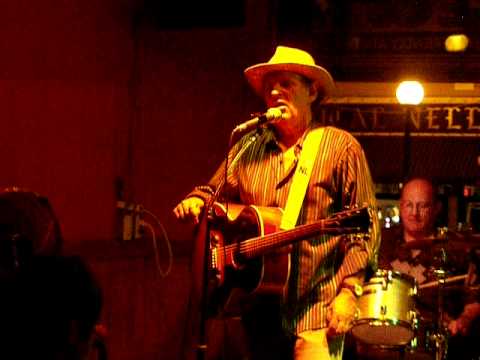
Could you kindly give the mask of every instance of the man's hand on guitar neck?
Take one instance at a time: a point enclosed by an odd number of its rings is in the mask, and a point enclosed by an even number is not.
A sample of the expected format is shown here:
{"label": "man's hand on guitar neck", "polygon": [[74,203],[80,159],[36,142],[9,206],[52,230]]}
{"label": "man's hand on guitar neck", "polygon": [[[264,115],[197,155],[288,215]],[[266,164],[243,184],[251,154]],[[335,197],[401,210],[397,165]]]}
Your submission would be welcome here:
{"label": "man's hand on guitar neck", "polygon": [[184,221],[190,221],[195,224],[199,224],[199,217],[202,211],[205,204],[203,199],[199,197],[193,196],[194,197],[189,197],[181,201],[173,210],[174,214],[177,219]]}

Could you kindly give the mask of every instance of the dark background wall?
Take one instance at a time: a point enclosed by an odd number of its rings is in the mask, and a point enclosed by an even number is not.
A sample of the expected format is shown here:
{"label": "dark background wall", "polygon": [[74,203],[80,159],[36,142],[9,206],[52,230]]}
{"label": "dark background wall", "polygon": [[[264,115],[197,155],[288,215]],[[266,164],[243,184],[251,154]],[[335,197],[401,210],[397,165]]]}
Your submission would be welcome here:
{"label": "dark background wall", "polygon": [[[245,120],[250,112],[261,110],[257,101],[249,92],[242,77],[243,68],[259,59],[267,58],[273,52],[272,25],[268,12],[268,1],[241,1],[236,8],[251,15],[240,16],[234,26],[212,23],[194,27],[171,28],[163,19],[178,15],[182,9],[178,7],[156,9],[147,2],[132,0],[60,0],[32,1],[0,2],[0,138],[1,186],[17,186],[29,188],[48,197],[56,210],[64,231],[66,252],[84,255],[99,279],[105,293],[105,304],[102,319],[109,332],[107,340],[111,359],[179,359],[189,285],[190,230],[178,226],[171,215],[172,208],[195,183],[206,180],[226,149],[228,133],[234,124]],[[117,242],[119,230],[116,203],[120,198],[143,205],[162,221],[172,242],[174,261],[169,277],[161,278],[154,262],[151,237],[132,243]],[[167,266],[167,248],[160,238],[158,245],[163,267]]]}
{"label": "dark background wall", "polygon": [[1,134],[2,186],[15,185],[29,188],[47,195],[55,205],[62,219],[65,234],[69,241],[110,238],[113,226],[113,176],[122,171],[125,128],[130,115],[128,81],[132,65],[133,52],[130,19],[130,5],[113,1],[52,1],[30,1],[2,2],[0,14],[0,46],[1,116],[3,123]]}

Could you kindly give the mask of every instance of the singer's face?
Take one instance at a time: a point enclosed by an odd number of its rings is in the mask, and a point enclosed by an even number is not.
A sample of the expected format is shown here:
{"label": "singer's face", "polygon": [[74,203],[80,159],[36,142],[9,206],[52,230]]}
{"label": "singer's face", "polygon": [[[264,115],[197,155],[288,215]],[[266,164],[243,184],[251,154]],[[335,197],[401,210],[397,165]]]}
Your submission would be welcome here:
{"label": "singer's face", "polygon": [[266,75],[264,82],[264,99],[268,108],[275,107],[281,107],[291,121],[299,121],[304,120],[306,116],[310,116],[312,102],[317,98],[317,90],[303,77],[295,73],[283,72],[273,72]]}

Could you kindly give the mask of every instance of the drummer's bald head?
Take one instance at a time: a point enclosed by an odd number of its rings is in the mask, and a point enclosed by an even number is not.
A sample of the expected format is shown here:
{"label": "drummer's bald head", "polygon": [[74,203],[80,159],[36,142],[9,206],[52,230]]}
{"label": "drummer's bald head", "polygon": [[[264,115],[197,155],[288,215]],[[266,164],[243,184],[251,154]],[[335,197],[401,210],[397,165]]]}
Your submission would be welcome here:
{"label": "drummer's bald head", "polygon": [[407,180],[404,184],[402,188],[401,195],[401,199],[404,199],[406,195],[415,190],[424,194],[428,196],[432,203],[436,203],[438,201],[437,194],[437,189],[432,180],[422,177],[414,177],[416,178],[411,178]]}
{"label": "drummer's bald head", "polygon": [[426,232],[431,232],[434,228],[437,217],[441,210],[441,203],[438,201],[436,188],[431,180],[424,178],[412,178],[403,185],[402,193],[400,199],[400,215],[404,227],[410,235],[414,234],[424,236]]}
{"label": "drummer's bald head", "polygon": [[416,239],[424,238],[434,232],[436,219],[441,209],[441,205],[436,196],[436,188],[430,180],[425,178],[413,178],[406,182],[402,190],[400,201],[400,215],[404,230],[405,237]]}

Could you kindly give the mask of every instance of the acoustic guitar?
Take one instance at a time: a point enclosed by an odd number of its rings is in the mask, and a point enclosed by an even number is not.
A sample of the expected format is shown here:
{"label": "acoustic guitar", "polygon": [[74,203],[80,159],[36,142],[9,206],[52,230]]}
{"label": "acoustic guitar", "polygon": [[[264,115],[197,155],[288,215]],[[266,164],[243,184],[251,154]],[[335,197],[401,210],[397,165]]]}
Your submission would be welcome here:
{"label": "acoustic guitar", "polygon": [[214,203],[209,216],[209,271],[210,283],[214,283],[213,287],[226,289],[223,292],[228,292],[235,288],[243,289],[246,293],[252,293],[285,295],[290,271],[290,257],[288,245],[315,235],[329,234],[335,235],[367,233],[371,224],[370,210],[367,206],[350,209],[336,213],[329,217],[310,224],[301,225],[289,230],[280,230],[279,226],[283,213],[281,208],[236,205],[230,203],[227,210],[224,204]]}

